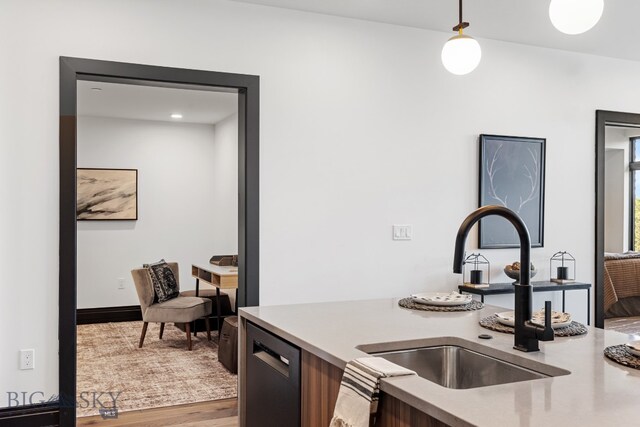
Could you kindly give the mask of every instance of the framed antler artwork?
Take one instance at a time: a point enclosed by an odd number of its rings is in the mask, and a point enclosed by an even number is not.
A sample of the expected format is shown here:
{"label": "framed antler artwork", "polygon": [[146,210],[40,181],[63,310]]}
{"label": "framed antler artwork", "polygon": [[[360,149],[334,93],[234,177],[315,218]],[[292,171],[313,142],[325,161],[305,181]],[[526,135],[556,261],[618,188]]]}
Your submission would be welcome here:
{"label": "framed antler artwork", "polygon": [[[544,195],[545,173],[545,139],[520,137],[488,135],[482,134],[480,138],[479,171],[479,206],[496,205],[509,208],[523,219],[529,231],[532,247],[544,247]],[[497,216],[491,216],[482,219],[479,224],[479,249],[512,248],[519,246],[519,239],[514,227],[505,219]]]}

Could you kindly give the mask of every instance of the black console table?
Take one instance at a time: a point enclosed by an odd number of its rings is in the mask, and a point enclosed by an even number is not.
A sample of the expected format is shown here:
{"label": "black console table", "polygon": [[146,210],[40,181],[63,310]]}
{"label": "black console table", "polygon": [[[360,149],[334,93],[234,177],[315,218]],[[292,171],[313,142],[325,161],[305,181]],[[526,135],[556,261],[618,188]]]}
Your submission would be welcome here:
{"label": "black console table", "polygon": [[[562,292],[562,311],[565,312],[565,292],[572,290],[587,290],[587,324],[590,325],[590,290],[592,285],[587,283],[576,282],[564,284],[559,284],[555,282],[547,281],[531,282],[533,292]],[[496,284],[490,284],[489,287],[481,288],[476,288],[460,285],[458,288],[461,293],[464,292],[471,294],[479,295],[483,303],[485,296],[503,294],[514,294],[514,290],[513,283],[498,283]]]}

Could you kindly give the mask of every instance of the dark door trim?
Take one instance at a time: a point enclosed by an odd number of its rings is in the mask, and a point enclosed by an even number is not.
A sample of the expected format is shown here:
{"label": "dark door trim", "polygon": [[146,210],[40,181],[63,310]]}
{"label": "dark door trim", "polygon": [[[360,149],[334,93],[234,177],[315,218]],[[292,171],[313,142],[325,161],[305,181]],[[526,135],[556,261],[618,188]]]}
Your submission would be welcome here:
{"label": "dark door trim", "polygon": [[76,367],[76,275],[77,265],[76,246],[77,242],[76,221],[76,125],[77,121],[76,86],[77,80],[124,82],[131,84],[233,91],[238,93],[239,125],[239,224],[239,281],[238,298],[239,306],[256,306],[259,302],[259,95],[259,76],[133,64],[66,57],[60,57],[60,187],[59,262],[59,350],[60,426],[75,426]]}
{"label": "dark door trim", "polygon": [[0,427],[15,427],[13,426],[28,427],[59,426],[59,407],[57,403],[39,403],[23,406],[0,408]]}
{"label": "dark door trim", "polygon": [[596,172],[595,176],[596,204],[595,208],[596,212],[595,223],[595,296],[594,300],[595,310],[595,327],[604,328],[604,266],[605,234],[604,230],[605,218],[605,134],[607,126],[616,126],[620,127],[629,126],[640,126],[640,114],[609,111],[601,110],[596,110]]}

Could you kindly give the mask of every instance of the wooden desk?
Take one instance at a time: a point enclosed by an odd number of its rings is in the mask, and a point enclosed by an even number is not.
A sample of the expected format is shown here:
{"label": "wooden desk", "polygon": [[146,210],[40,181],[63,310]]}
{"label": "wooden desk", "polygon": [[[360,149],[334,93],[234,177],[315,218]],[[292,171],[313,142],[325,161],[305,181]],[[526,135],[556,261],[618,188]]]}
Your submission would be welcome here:
{"label": "wooden desk", "polygon": [[[562,292],[562,311],[565,312],[565,292],[571,290],[587,290],[587,324],[590,325],[590,289],[592,285],[587,283],[576,282],[563,284],[559,284],[555,282],[545,281],[538,281],[536,282],[531,282],[532,288],[532,292]],[[459,292],[467,292],[465,293],[480,295],[482,303],[486,295],[511,294],[515,293],[513,283],[498,283],[496,284],[491,284],[486,288],[474,288],[462,285],[458,286]]]}
{"label": "wooden desk", "polygon": [[195,296],[199,296],[199,286],[201,280],[211,285],[216,288],[217,320],[218,334],[221,330],[221,322],[220,289],[236,289],[235,308],[237,314],[238,304],[237,292],[238,284],[238,267],[230,266],[220,266],[209,263],[202,263],[200,264],[192,264],[192,275],[196,280]]}

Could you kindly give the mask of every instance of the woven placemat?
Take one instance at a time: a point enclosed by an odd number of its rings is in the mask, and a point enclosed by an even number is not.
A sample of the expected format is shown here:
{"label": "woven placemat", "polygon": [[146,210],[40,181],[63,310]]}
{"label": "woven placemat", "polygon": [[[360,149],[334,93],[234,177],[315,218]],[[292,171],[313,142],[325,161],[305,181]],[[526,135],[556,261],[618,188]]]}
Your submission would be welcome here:
{"label": "woven placemat", "polygon": [[402,307],[410,309],[427,311],[446,312],[450,312],[471,311],[478,310],[484,307],[484,303],[474,300],[469,303],[464,305],[450,306],[435,306],[424,304],[416,303],[410,298],[403,298],[397,303]]}
{"label": "woven placemat", "polygon": [[[568,326],[561,328],[555,329],[554,333],[556,337],[564,337],[582,335],[588,332],[587,328],[582,324],[573,320]],[[514,328],[500,323],[495,315],[482,318],[479,323],[483,327],[495,331],[500,332],[514,334]]]}
{"label": "woven placemat", "polygon": [[627,350],[625,345],[615,345],[604,348],[604,353],[608,358],[620,364],[636,369],[640,369],[640,358],[632,354]]}

